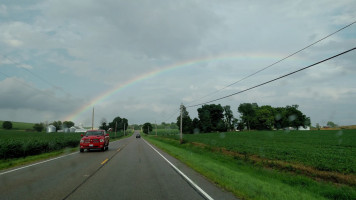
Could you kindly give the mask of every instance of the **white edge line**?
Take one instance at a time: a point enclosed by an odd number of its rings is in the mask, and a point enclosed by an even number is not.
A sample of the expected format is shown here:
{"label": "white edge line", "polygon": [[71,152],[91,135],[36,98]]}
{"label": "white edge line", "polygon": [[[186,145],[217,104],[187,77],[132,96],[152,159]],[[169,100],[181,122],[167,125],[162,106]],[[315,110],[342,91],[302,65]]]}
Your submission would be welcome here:
{"label": "white edge line", "polygon": [[147,144],[155,151],[165,160],[169,163],[174,170],[175,170],[185,179],[197,190],[207,199],[210,200],[215,200],[211,197],[202,189],[187,176],[176,167],[166,158],[159,152],[150,144],[145,140],[143,141]]}
{"label": "white edge line", "polygon": [[79,153],[78,152],[74,152],[74,153],[69,154],[54,158],[47,160],[32,164],[22,167],[7,171],[0,173],[0,176],[6,174],[16,171],[30,167],[41,164],[52,161],[58,159],[69,156],[75,154]]}

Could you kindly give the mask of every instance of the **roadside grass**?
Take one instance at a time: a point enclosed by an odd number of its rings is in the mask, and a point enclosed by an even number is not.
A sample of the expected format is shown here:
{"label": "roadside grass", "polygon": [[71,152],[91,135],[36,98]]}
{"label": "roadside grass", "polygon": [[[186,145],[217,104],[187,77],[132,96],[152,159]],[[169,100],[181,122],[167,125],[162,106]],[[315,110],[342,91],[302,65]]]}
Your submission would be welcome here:
{"label": "roadside grass", "polygon": [[78,151],[78,147],[73,147],[75,148],[66,148],[51,152],[47,153],[43,153],[38,155],[29,156],[22,158],[14,158],[10,159],[0,160],[0,170],[3,170],[19,166],[27,165],[32,163],[48,159],[71,153],[77,151]]}
{"label": "roadside grass", "polygon": [[281,172],[271,169],[266,169],[260,166],[256,166],[250,163],[216,152],[210,150],[212,149],[198,147],[188,143],[180,145],[178,141],[161,137],[148,136],[144,136],[144,138],[189,166],[205,176],[213,182],[234,193],[237,197],[245,199],[356,199],[356,189],[348,186],[341,185],[337,185],[321,181],[319,182],[307,177],[286,172]]}

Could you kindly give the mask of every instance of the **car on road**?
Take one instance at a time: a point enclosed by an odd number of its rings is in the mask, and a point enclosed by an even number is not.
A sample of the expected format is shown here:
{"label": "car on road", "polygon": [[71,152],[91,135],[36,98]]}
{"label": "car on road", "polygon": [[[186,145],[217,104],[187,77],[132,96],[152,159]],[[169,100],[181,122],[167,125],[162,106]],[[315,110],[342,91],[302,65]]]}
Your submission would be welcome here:
{"label": "car on road", "polygon": [[136,138],[140,138],[141,137],[140,134],[136,134]]}
{"label": "car on road", "polygon": [[109,145],[109,141],[110,139],[109,134],[107,134],[105,130],[90,130],[86,131],[85,135],[81,135],[82,137],[80,141],[80,152],[84,152],[85,149],[89,150],[92,149],[99,149],[103,151],[107,150]]}

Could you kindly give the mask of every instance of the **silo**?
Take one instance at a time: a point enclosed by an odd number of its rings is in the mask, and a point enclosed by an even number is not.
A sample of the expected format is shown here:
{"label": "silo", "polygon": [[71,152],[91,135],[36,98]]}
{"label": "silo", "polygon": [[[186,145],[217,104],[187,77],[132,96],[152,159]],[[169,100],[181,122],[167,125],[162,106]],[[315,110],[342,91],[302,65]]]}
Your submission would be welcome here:
{"label": "silo", "polygon": [[56,132],[56,127],[52,125],[48,125],[50,126],[47,126],[46,132],[49,133]]}
{"label": "silo", "polygon": [[73,133],[77,130],[76,129],[73,125],[70,129],[70,132]]}

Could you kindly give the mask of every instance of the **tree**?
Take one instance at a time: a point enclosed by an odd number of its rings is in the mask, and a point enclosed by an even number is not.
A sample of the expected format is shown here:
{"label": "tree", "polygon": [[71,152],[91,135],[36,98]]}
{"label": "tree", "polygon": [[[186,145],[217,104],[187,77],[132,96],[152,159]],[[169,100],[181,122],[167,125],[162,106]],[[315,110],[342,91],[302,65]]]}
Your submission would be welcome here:
{"label": "tree", "polygon": [[331,121],[328,121],[327,124],[327,126],[333,128],[338,127],[338,125]]}
{"label": "tree", "polygon": [[192,120],[192,123],[193,133],[199,133],[200,131],[200,125],[201,127],[199,119],[195,118]]}
{"label": "tree", "polygon": [[125,130],[125,132],[128,128],[128,120],[126,118],[122,118],[122,125],[121,130]]}
{"label": "tree", "polygon": [[256,110],[256,128],[260,130],[270,130],[273,128],[274,124],[274,118],[273,109],[271,106],[267,105],[259,107]]}
{"label": "tree", "polygon": [[57,131],[62,129],[62,122],[60,121],[55,121],[51,123],[50,124],[54,126],[55,126]]}
{"label": "tree", "polygon": [[234,118],[233,113],[230,106],[228,105],[227,105],[223,107],[224,111],[224,117],[225,125],[227,130],[233,130],[234,128]]}
{"label": "tree", "polygon": [[[193,133],[193,130],[192,121],[187,110],[186,111],[186,107],[183,105],[182,106],[182,132],[185,133]],[[180,114],[177,118],[177,124],[179,131],[180,129],[180,123],[181,117]]]}
{"label": "tree", "polygon": [[211,105],[204,105],[200,108],[197,109],[200,123],[200,130],[205,133],[215,131],[225,131],[227,130],[224,122],[224,113],[223,115],[224,110],[222,106],[219,104],[220,105],[213,104],[209,104]]}
{"label": "tree", "polygon": [[70,121],[64,121],[63,123],[63,127],[68,128],[70,128],[74,126],[75,125],[74,122]]}
{"label": "tree", "polygon": [[4,121],[2,125],[3,128],[8,130],[12,129],[13,125],[12,122],[8,121]]}
{"label": "tree", "polygon": [[126,118],[122,118],[118,116],[119,117],[115,117],[112,122],[109,123],[109,128],[113,128],[111,129],[115,130],[117,124],[117,131],[123,131],[124,129],[127,130],[128,126],[128,120]]}
{"label": "tree", "polygon": [[44,128],[44,124],[42,123],[36,123],[35,125],[34,123],[33,129],[37,131],[38,132],[42,132]]}
{"label": "tree", "polygon": [[253,121],[255,118],[256,114],[256,110],[258,107],[257,103],[242,103],[244,104],[240,104],[238,108],[238,112],[241,114],[241,118],[244,124],[245,123],[247,126],[249,131],[252,128],[250,127],[255,127]]}
{"label": "tree", "polygon": [[320,127],[319,123],[316,123],[316,129],[319,130],[320,130]]}
{"label": "tree", "polygon": [[105,118],[102,118],[100,124],[99,129],[107,131],[109,129],[109,125],[108,127],[107,122]]}
{"label": "tree", "polygon": [[301,126],[305,128],[305,127],[310,125],[310,118],[306,117],[302,112],[298,110],[299,105],[293,105],[291,106],[286,106],[286,117],[288,117],[288,121],[289,121],[288,125],[297,129]]}
{"label": "tree", "polygon": [[281,129],[287,127],[289,127],[289,122],[287,117],[286,116],[286,108],[282,107],[276,107],[278,108],[274,108],[274,127],[277,129]]}
{"label": "tree", "polygon": [[147,122],[143,125],[143,127],[142,128],[144,133],[146,134],[150,134],[148,133],[151,132],[153,130],[152,127],[151,123]]}

